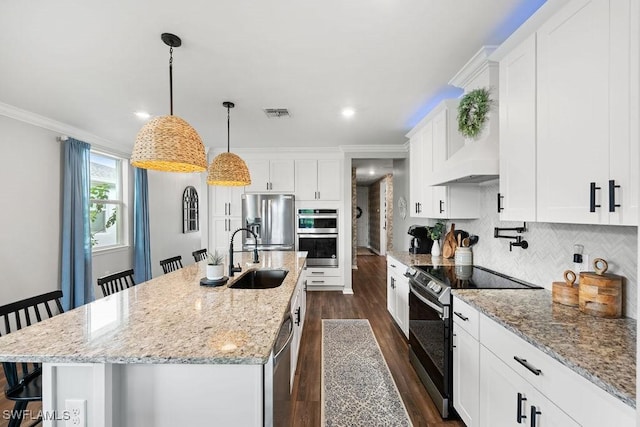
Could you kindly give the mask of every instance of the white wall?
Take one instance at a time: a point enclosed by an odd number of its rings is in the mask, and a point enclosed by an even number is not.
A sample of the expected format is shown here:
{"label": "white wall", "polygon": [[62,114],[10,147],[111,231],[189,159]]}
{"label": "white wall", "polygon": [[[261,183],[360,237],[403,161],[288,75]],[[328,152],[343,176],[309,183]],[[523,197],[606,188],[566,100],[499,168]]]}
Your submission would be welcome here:
{"label": "white wall", "polygon": [[[202,238],[203,226],[207,220],[206,188],[202,185],[202,174],[196,173],[178,173],[153,171],[148,170],[149,198],[149,211],[150,233],[151,259],[153,278],[164,274],[158,261],[178,255],[182,256],[182,264],[186,265],[194,263],[192,252],[202,247]],[[194,186],[198,192],[200,208],[200,231],[183,234],[182,229],[182,196],[186,186]]]}
{"label": "white wall", "polygon": [[2,279],[0,283],[0,304],[4,304],[60,288],[60,268],[61,174],[62,145],[56,140],[56,133],[2,116],[0,116],[1,139],[0,144],[0,156],[2,163],[0,170],[0,197],[2,204],[0,211],[0,223],[2,227],[0,242],[0,267],[2,271]]}
{"label": "white wall", "polygon": [[[0,240],[0,266],[4,276],[0,284],[0,305],[40,294],[60,288],[60,245],[62,186],[62,144],[56,140],[62,133],[0,115],[0,127],[2,134],[0,144],[0,158],[4,159],[0,173],[0,198],[3,202],[0,217],[2,228]],[[93,257],[93,280],[96,297],[103,295],[95,283],[98,276],[132,267],[132,254],[130,246],[117,250],[102,253]],[[65,124],[55,124],[59,128],[64,128]],[[84,139],[89,144],[93,141]]]}

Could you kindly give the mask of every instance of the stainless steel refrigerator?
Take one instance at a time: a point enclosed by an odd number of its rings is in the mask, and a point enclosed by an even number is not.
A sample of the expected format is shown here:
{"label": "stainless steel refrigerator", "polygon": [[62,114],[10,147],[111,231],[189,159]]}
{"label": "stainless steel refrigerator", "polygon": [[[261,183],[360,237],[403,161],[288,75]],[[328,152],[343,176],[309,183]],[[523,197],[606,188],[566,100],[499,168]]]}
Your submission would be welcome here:
{"label": "stainless steel refrigerator", "polygon": [[[252,231],[257,235],[258,250],[295,250],[295,230],[294,195],[262,194],[242,194],[242,226]],[[252,250],[256,244],[252,234],[243,230],[243,250]]]}

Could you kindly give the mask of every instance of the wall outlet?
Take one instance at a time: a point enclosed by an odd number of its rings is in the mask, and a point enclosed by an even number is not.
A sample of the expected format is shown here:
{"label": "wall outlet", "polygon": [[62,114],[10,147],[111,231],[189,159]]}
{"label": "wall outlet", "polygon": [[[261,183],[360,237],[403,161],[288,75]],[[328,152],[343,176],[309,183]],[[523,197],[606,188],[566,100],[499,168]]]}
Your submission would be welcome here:
{"label": "wall outlet", "polygon": [[66,399],[65,402],[65,408],[67,412],[69,417],[66,421],[66,427],[86,427],[86,399]]}

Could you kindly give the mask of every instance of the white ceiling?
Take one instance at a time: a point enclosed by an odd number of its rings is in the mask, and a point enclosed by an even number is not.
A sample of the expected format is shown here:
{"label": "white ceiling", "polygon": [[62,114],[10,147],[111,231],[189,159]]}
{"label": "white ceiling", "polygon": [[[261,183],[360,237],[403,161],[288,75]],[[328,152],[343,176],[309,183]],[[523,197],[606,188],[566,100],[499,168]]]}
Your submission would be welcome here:
{"label": "white ceiling", "polygon": [[[221,105],[226,99],[237,103],[231,114],[231,147],[325,147],[343,145],[403,144],[405,134],[443,94],[451,92],[446,83],[483,44],[498,44],[520,23],[545,0],[348,0],[279,0],[246,2],[234,0],[114,0],[110,1],[84,0],[8,0],[0,2],[0,71],[0,101],[75,126],[113,142],[114,148],[129,151],[142,122],[132,112],[144,109],[154,115],[169,114],[168,47],[159,39],[162,32],[173,32],[182,38],[183,45],[174,51],[174,113],[188,121],[199,132],[206,146],[226,146],[226,111]],[[262,108],[289,108],[292,118],[267,119]],[[356,115],[348,121],[339,114],[343,107],[354,107]]]}
{"label": "white ceiling", "polygon": [[393,174],[393,159],[352,159],[352,167],[356,169],[356,181],[357,185],[367,186],[370,185],[388,174]]}

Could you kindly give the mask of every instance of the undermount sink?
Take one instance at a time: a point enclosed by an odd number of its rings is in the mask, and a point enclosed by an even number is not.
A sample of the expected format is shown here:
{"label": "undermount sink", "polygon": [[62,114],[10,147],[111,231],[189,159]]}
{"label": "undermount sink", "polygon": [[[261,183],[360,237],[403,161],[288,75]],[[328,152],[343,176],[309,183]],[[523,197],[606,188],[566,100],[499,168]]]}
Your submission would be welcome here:
{"label": "undermount sink", "polygon": [[288,273],[288,270],[280,269],[262,269],[258,270],[254,270],[246,272],[237,278],[229,287],[235,289],[269,289],[279,287],[283,282]]}

